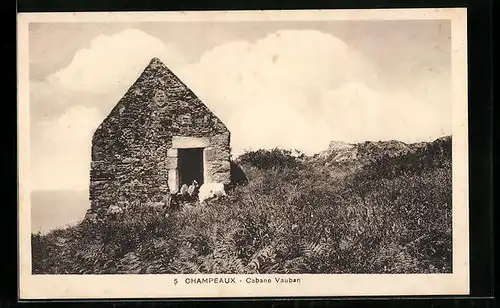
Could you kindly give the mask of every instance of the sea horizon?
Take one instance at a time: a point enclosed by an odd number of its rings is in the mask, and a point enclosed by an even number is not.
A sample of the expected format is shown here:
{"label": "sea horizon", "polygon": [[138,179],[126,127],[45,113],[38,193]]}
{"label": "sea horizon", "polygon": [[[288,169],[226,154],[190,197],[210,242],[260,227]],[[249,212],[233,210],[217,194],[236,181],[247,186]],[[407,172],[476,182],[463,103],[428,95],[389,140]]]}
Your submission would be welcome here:
{"label": "sea horizon", "polygon": [[31,192],[31,233],[34,234],[38,233],[45,234],[55,229],[68,227],[79,223],[84,217],[86,211],[90,206],[90,202],[88,196],[88,191],[84,190],[54,189],[49,190],[35,190]]}

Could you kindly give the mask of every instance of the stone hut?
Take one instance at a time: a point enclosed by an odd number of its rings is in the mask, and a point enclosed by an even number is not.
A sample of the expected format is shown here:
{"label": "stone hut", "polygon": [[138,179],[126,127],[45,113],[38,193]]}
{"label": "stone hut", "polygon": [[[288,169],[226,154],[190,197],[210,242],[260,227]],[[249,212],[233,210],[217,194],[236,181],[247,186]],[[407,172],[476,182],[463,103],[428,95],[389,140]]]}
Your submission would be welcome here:
{"label": "stone hut", "polygon": [[158,59],[153,58],[137,80],[95,131],[92,141],[92,158],[90,176],[90,199],[92,212],[125,201],[130,204],[143,204],[147,202],[161,202],[168,192],[176,192],[184,183],[189,184],[194,180],[201,184],[205,182],[222,182],[229,185],[230,179],[230,133],[227,128],[175,74]]}

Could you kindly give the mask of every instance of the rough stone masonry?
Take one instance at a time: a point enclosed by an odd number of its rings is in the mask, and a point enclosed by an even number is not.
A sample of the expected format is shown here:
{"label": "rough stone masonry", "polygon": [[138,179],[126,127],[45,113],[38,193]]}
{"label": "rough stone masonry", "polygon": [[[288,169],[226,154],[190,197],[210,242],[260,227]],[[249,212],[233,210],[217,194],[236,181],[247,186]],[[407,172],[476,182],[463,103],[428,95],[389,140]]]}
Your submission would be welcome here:
{"label": "rough stone masonry", "polygon": [[[90,191],[91,211],[97,213],[101,209],[106,209],[113,204],[118,205],[124,202],[134,206],[150,202],[160,202],[167,192],[176,192],[181,184],[183,172],[182,168],[192,168],[189,172],[200,175],[202,182],[221,182],[228,184],[230,180],[230,133],[227,128],[175,74],[171,71],[158,59],[153,58],[137,80],[95,131],[92,142],[92,157],[90,177]],[[194,152],[184,157],[184,153]],[[196,151],[185,151],[191,149]]]}

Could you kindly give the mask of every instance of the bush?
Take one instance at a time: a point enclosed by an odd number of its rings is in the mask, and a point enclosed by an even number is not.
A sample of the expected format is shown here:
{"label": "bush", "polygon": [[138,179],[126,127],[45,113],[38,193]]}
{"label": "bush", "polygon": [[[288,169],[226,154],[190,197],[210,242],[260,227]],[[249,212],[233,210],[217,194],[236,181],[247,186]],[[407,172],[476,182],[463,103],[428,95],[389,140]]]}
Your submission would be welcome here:
{"label": "bush", "polygon": [[292,155],[292,150],[285,150],[276,148],[272,150],[268,150],[260,149],[261,150],[247,152],[238,157],[238,161],[243,164],[256,167],[262,169],[270,169],[274,168],[278,169],[285,168],[296,168],[300,166],[301,162],[299,159],[300,155],[297,157]]}

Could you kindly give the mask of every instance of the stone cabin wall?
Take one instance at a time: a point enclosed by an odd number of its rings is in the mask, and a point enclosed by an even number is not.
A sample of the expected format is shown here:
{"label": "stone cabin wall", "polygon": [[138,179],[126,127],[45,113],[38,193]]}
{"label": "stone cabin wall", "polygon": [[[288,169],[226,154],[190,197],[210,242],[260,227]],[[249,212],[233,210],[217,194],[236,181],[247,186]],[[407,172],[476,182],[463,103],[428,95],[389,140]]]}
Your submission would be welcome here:
{"label": "stone cabin wall", "polygon": [[203,143],[205,182],[219,182],[230,183],[230,133],[225,126],[172,72],[157,59],[153,59],[141,75],[94,133],[92,144],[92,158],[90,176],[90,198],[92,210],[106,208],[110,205],[126,201],[132,204],[139,204],[151,201],[161,201],[165,194],[172,188],[177,162],[176,148],[187,142]]}

